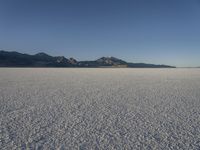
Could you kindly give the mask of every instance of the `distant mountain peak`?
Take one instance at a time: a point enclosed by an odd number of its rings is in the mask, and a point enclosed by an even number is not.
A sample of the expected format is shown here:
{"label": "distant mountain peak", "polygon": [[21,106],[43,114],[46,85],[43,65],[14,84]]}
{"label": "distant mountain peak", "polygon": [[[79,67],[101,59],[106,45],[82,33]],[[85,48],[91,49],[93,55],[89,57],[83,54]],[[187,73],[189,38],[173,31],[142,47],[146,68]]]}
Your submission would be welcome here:
{"label": "distant mountain peak", "polygon": [[35,54],[35,56],[43,56],[41,57],[46,56],[51,56],[43,52],[38,52],[40,53]]}
{"label": "distant mountain peak", "polygon": [[121,59],[111,56],[105,57],[106,56],[102,57],[96,60],[98,60],[102,61],[106,60],[119,61],[121,61]]}
{"label": "distant mountain peak", "polygon": [[125,65],[126,63],[126,62],[122,60],[111,56],[112,57],[102,57],[96,60],[97,62],[102,64],[103,65]]}
{"label": "distant mountain peak", "polygon": [[59,56],[55,57],[57,63],[68,63],[68,59],[63,56]]}
{"label": "distant mountain peak", "polygon": [[71,57],[71,59],[70,57],[68,61],[72,64],[77,64],[79,62],[77,60]]}

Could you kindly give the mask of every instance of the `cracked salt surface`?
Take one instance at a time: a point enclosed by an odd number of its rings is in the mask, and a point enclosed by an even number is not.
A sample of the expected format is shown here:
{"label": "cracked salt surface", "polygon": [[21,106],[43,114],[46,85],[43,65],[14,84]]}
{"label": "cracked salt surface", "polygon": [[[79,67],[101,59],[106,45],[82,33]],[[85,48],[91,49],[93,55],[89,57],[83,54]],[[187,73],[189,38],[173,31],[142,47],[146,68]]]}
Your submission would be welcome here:
{"label": "cracked salt surface", "polygon": [[0,149],[94,149],[191,149],[200,149],[200,69],[107,69],[86,69],[38,68],[37,69],[31,68],[0,68]]}

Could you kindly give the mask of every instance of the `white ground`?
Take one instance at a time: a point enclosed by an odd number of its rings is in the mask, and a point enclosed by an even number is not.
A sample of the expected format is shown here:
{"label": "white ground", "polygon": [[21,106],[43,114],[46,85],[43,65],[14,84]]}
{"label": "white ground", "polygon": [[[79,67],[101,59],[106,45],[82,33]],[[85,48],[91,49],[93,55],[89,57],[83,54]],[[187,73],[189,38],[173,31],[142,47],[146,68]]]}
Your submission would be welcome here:
{"label": "white ground", "polygon": [[117,149],[200,149],[200,69],[95,69],[44,69],[42,68],[38,69],[0,68],[0,149],[32,149]]}

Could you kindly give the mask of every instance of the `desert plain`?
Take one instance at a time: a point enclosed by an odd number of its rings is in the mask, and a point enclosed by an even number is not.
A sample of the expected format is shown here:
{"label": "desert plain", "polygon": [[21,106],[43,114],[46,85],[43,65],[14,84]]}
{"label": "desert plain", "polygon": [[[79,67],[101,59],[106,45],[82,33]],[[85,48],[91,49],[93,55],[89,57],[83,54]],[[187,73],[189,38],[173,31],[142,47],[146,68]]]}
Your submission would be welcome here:
{"label": "desert plain", "polygon": [[0,149],[64,149],[78,149],[82,150],[87,149],[117,149],[115,150],[128,149],[200,149],[200,69],[183,69],[179,68],[163,69],[145,69],[123,68],[0,68]]}

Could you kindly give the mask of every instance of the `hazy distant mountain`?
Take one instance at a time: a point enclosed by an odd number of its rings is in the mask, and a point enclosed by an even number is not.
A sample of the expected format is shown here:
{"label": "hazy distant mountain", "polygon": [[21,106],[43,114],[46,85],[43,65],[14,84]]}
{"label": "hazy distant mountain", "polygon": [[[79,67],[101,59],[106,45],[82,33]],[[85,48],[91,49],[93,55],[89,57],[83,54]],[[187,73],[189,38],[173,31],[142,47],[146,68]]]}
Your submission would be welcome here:
{"label": "hazy distant mountain", "polygon": [[33,55],[23,54],[16,52],[14,52],[0,51],[0,66],[3,67],[73,67],[74,65],[74,64],[70,62],[72,61],[62,56],[53,57],[49,55],[44,53],[40,53]]}
{"label": "hazy distant mountain", "polygon": [[78,66],[83,67],[127,67],[127,62],[124,61],[120,59],[113,57],[102,57],[94,61],[80,61],[78,64]]}
{"label": "hazy distant mountain", "polygon": [[126,65],[128,64],[124,61],[120,59],[113,57],[103,57],[101,58],[96,60],[96,62],[100,63],[98,64],[109,65],[107,66],[112,65],[116,66],[119,65]]}
{"label": "hazy distant mountain", "polygon": [[102,57],[94,61],[78,61],[73,58],[68,59],[63,56],[58,56],[54,57],[49,55],[45,53],[39,53],[34,55],[24,54],[16,52],[0,51],[0,67],[122,67],[141,68],[174,68],[173,66],[163,65],[159,65],[140,63],[129,63],[120,59],[113,57]]}
{"label": "hazy distant mountain", "polygon": [[145,63],[128,63],[128,65],[127,66],[131,68],[177,68],[175,66],[163,65],[148,64]]}

